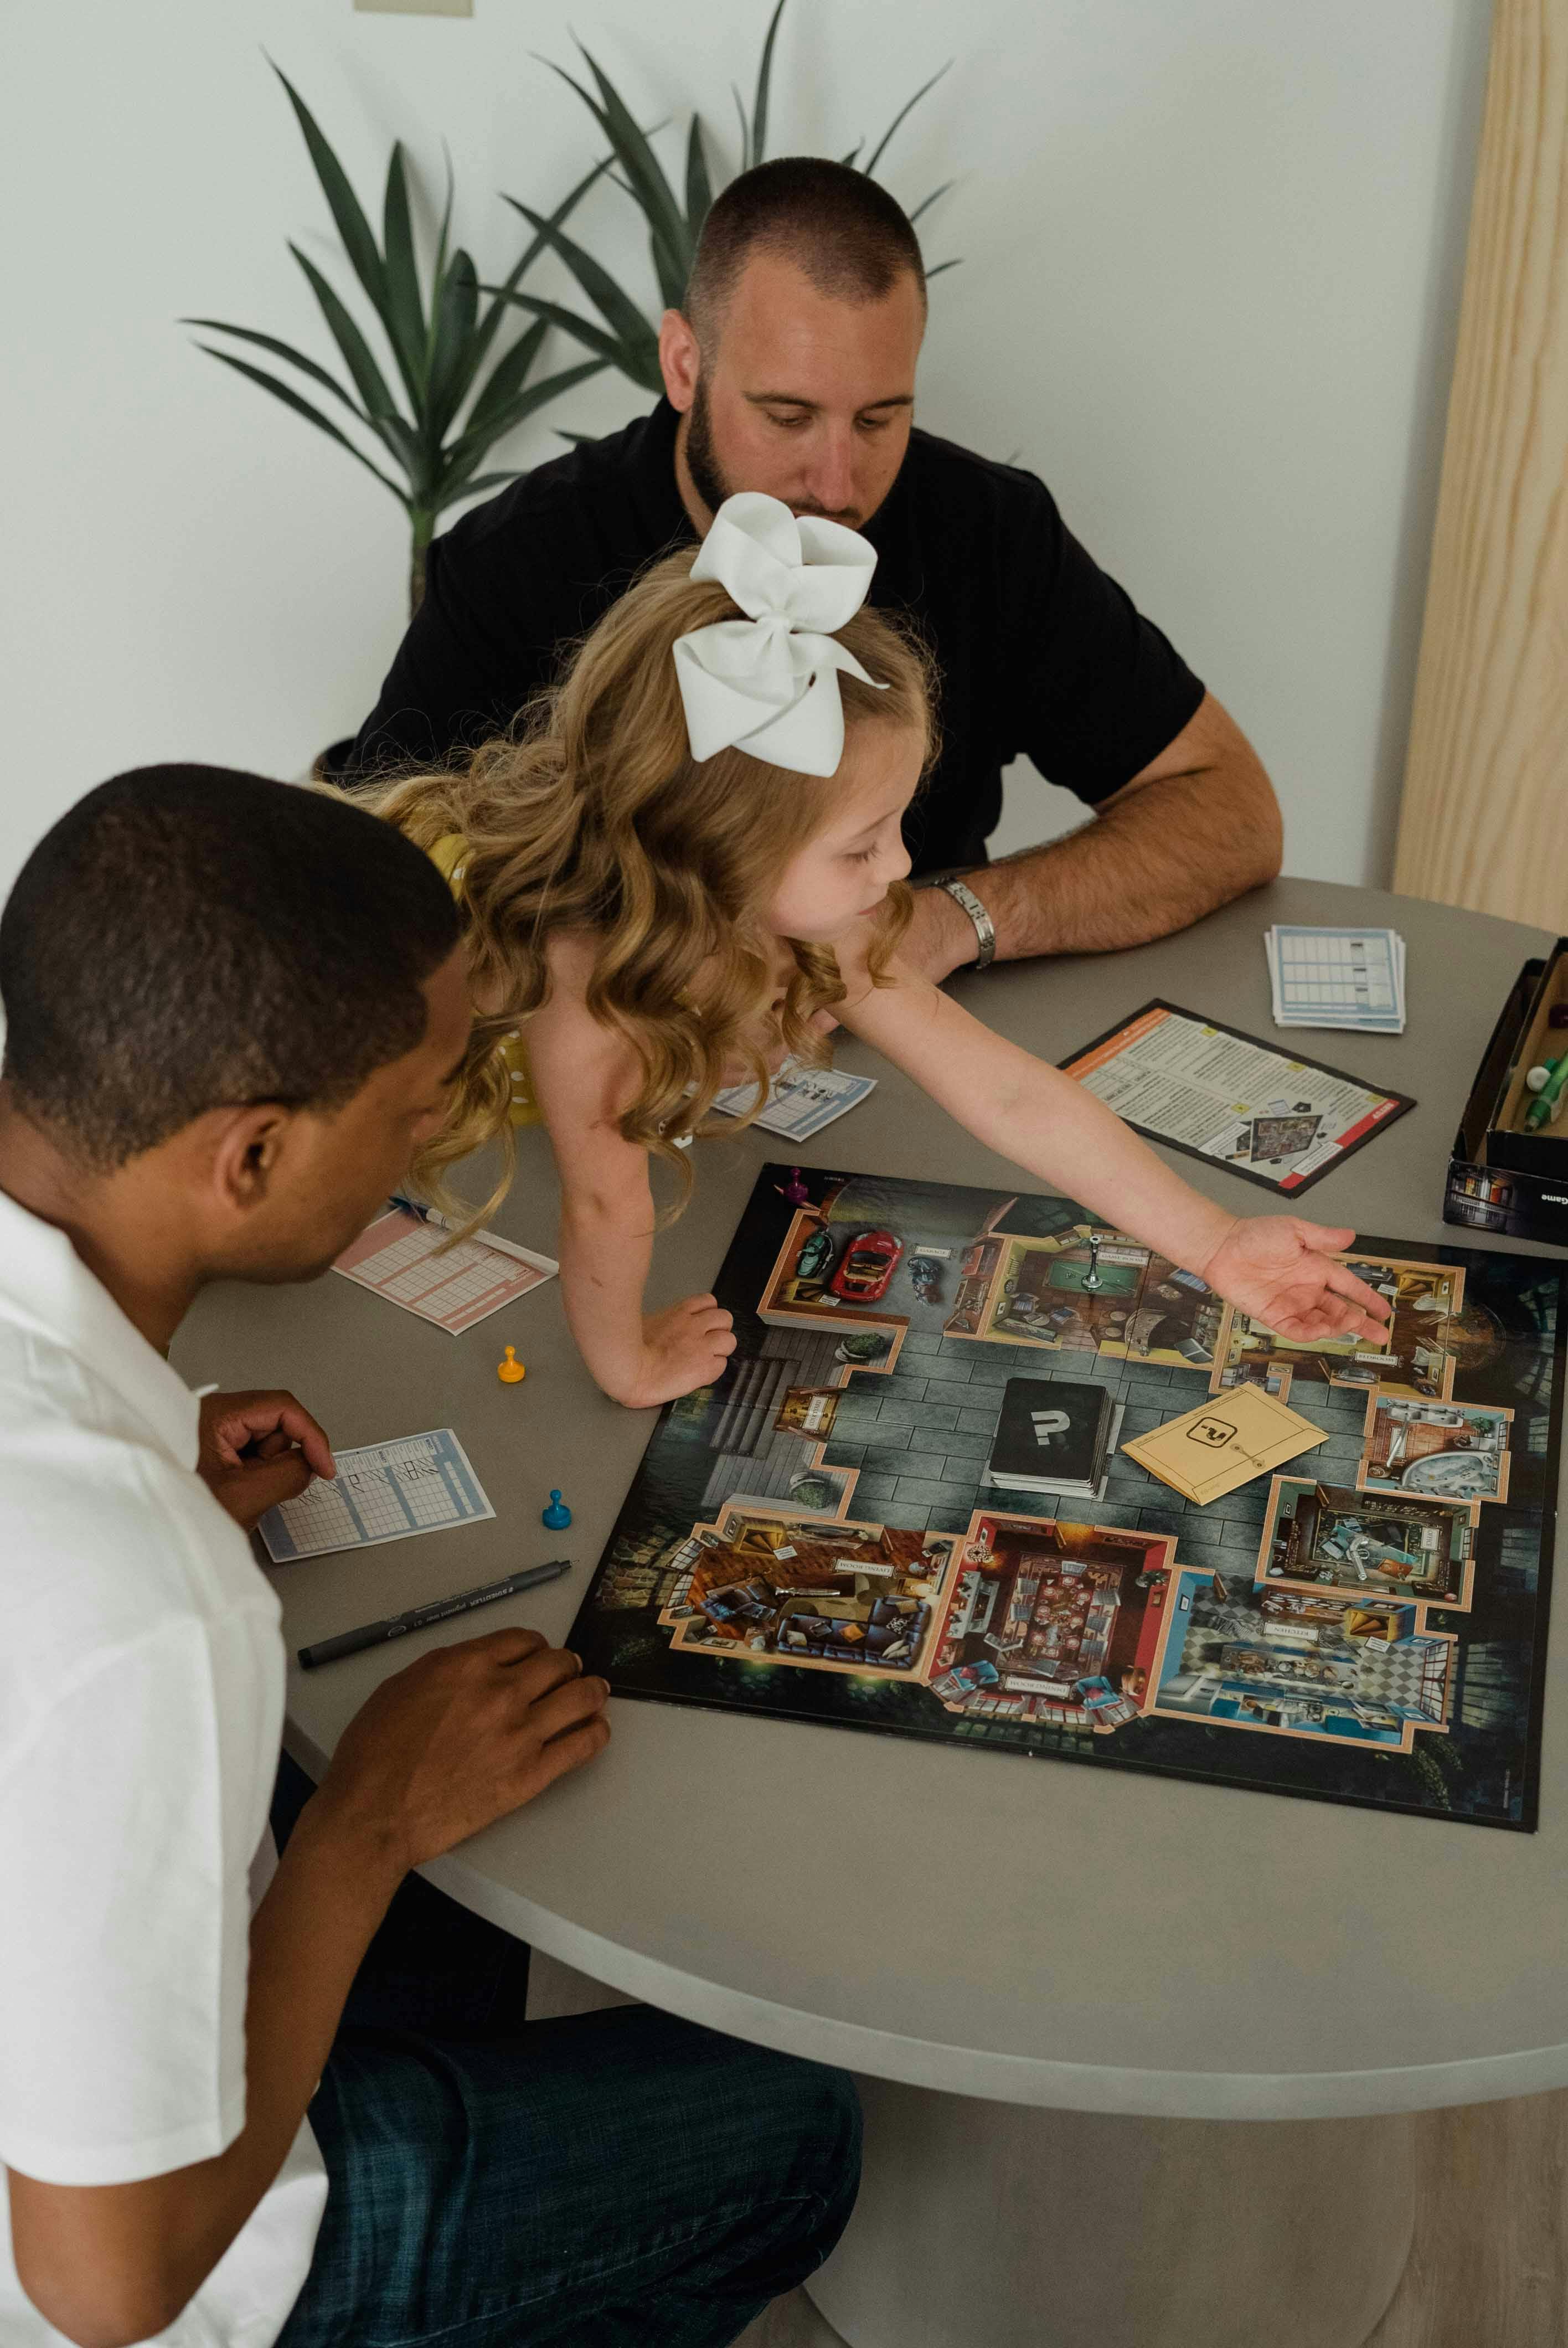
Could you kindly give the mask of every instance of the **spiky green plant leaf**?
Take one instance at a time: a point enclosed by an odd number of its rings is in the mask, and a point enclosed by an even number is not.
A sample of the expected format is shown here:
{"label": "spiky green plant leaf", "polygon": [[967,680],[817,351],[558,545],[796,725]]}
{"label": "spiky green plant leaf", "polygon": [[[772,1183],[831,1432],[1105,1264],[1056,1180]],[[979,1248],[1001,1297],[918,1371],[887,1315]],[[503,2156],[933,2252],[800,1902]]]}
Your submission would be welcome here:
{"label": "spiky green plant leaf", "polygon": [[629,349],[658,336],[642,310],[626,294],[612,275],[580,245],[515,198],[506,199],[537,230],[571,273],[587,297],[600,312],[610,332]]}
{"label": "spiky green plant leaf", "polygon": [[[537,320],[524,331],[492,368],[483,388],[470,407],[466,427],[467,432],[480,431],[522,387],[528,377],[549,330],[546,322]],[[494,306],[504,311],[507,305],[497,302]]]}
{"label": "spiky green plant leaf", "polygon": [[[594,108],[629,180],[632,182],[651,235],[678,263],[686,246],[688,232],[676,198],[648,139],[616,90],[586,48],[582,53],[600,93],[600,105]],[[583,95],[581,85],[571,83]]]}
{"label": "spiky green plant leaf", "polygon": [[506,298],[536,317],[558,327],[644,388],[658,391],[663,386],[657,361],[657,340],[650,330],[634,343],[626,341],[559,304],[528,294],[519,289]]}
{"label": "spiky green plant leaf", "polygon": [[[177,323],[208,331],[216,331],[263,349],[296,367],[323,387],[365,424],[369,420],[339,382],[316,362],[290,345],[266,334],[208,317],[185,316]],[[211,345],[198,345],[210,352]]]}
{"label": "spiky green plant leaf", "polygon": [[712,201],[712,192],[702,144],[702,127],[700,116],[693,112],[688,136],[686,174],[687,226],[694,248]]}
{"label": "spiky green plant leaf", "polygon": [[384,200],[384,280],[386,291],[386,323],[405,383],[412,393],[425,378],[428,365],[426,325],[417,272],[406,170],[401,141],[395,141],[389,161]]}
{"label": "spiky green plant leaf", "polygon": [[323,273],[302,250],[291,241],[288,248],[312,287],[320,309],[368,414],[374,422],[394,418],[397,414],[392,393],[358,325]]}
{"label": "spiky green plant leaf", "polygon": [[896,134],[911,111],[950,69],[950,60],[913,94],[896,115],[863,168],[866,176],[874,176],[877,165]]}
{"label": "spiky green plant leaf", "polygon": [[436,297],[436,328],[426,395],[425,435],[438,444],[454,417],[460,400],[465,358],[477,329],[479,283],[472,258],[463,248],[456,249]]}
{"label": "spiky green plant leaf", "polygon": [[453,479],[464,479],[473,464],[482,460],[497,438],[527,419],[557,396],[602,371],[600,361],[581,362],[519,390],[482,426],[474,427],[448,446],[445,456]]}
{"label": "spiky green plant leaf", "polygon": [[761,162],[766,156],[766,133],[774,44],[786,0],[777,0],[765,35],[762,50],[747,140],[748,166]]}
{"label": "spiky green plant leaf", "polygon": [[927,212],[944,194],[948,193],[957,181],[950,179],[934,190],[907,215],[912,227]]}
{"label": "spiky green plant leaf", "polygon": [[409,500],[400,486],[379,469],[334,424],[286,384],[233,355],[209,345],[200,344],[196,346],[252,381],[315,426],[349,452],[406,507]]}
{"label": "spiky green plant leaf", "polygon": [[286,76],[274,67],[293,108],[320,184],[333,215],[345,254],[379,317],[385,324],[386,302],[384,266],[372,232],[345,172],[311,111]]}

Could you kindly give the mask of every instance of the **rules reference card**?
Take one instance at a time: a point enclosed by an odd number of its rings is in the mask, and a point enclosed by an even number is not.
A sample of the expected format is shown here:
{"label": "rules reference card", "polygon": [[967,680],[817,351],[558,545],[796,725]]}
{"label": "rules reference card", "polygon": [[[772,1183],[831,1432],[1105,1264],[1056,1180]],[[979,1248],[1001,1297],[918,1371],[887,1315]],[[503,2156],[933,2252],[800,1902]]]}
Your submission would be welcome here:
{"label": "rules reference card", "polygon": [[279,1562],[366,1546],[493,1518],[495,1513],[454,1430],[446,1428],[336,1453],[337,1478],[314,1479],[302,1495],[265,1513],[258,1527],[271,1560]]}
{"label": "rules reference card", "polygon": [[500,1251],[478,1233],[452,1244],[449,1231],[400,1209],[392,1209],[378,1218],[338,1258],[332,1269],[456,1336],[555,1275],[558,1268],[552,1260]]}
{"label": "rules reference card", "polygon": [[1197,1505],[1204,1505],[1327,1440],[1326,1433],[1257,1386],[1246,1385],[1223,1391],[1207,1402],[1145,1434],[1122,1441],[1121,1451]]}
{"label": "rules reference card", "polygon": [[1412,1107],[1415,1101],[1157,999],[1060,1065],[1141,1135],[1232,1170],[1273,1190],[1296,1197]]}

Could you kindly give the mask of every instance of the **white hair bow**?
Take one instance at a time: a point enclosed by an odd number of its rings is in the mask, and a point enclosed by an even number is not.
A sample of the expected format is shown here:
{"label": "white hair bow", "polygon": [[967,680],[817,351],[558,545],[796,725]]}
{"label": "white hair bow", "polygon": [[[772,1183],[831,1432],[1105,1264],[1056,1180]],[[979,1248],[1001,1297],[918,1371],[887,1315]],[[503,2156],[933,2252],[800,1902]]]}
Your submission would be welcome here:
{"label": "white hair bow", "polygon": [[844,526],[817,517],[795,517],[784,503],[762,492],[742,492],[722,504],[692,567],[692,579],[719,581],[748,617],[705,625],[676,639],[674,655],[692,755],[701,763],[731,746],[791,770],[825,777],[835,772],[842,756],[845,726],[837,673],[845,670],[871,685],[876,683],[830,633],[844,626],[865,601],[877,557],[869,541]]}

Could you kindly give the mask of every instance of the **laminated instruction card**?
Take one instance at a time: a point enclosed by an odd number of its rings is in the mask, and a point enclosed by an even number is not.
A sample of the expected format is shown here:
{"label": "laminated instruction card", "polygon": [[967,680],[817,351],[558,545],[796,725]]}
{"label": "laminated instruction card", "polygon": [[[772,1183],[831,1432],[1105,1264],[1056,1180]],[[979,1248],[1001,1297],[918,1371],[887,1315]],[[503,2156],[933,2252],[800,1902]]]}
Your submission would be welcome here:
{"label": "laminated instruction card", "polygon": [[1154,1141],[1229,1169],[1272,1189],[1297,1196],[1417,1104],[1412,1100],[1157,999],[1060,1065],[1137,1131]]}
{"label": "laminated instruction card", "polygon": [[1218,1392],[1211,1400],[1145,1434],[1122,1442],[1122,1451],[1188,1499],[1204,1506],[1328,1439],[1327,1433],[1257,1386],[1245,1385]]}

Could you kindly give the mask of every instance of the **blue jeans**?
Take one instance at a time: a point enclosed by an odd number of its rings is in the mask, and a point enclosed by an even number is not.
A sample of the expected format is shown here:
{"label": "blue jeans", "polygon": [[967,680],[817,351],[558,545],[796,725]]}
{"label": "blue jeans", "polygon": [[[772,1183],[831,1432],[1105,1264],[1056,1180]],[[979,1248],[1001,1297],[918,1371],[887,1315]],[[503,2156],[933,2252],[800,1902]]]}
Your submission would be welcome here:
{"label": "blue jeans", "polygon": [[[417,1881],[405,1888],[366,1960],[309,2116],[329,2172],[329,2199],[311,2271],[278,2348],[727,2348],[764,2308],[821,2264],[847,2222],[858,2183],[860,2118],[854,2085],[844,2073],[733,2041],[647,2007],[627,2008],[525,2026],[515,1989],[519,1947]],[[392,2011],[401,2000],[415,2007],[413,2027],[398,2027]],[[289,1788],[281,1779],[278,1824],[286,1838]],[[456,1959],[466,1936],[475,1960],[466,1975]],[[451,2031],[436,2028],[443,1996],[452,2009]]]}

